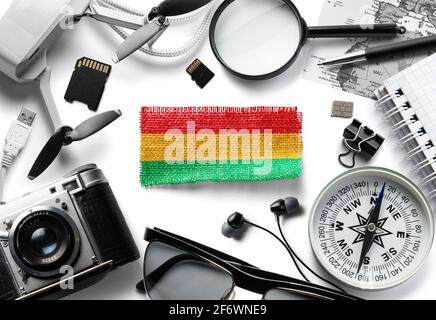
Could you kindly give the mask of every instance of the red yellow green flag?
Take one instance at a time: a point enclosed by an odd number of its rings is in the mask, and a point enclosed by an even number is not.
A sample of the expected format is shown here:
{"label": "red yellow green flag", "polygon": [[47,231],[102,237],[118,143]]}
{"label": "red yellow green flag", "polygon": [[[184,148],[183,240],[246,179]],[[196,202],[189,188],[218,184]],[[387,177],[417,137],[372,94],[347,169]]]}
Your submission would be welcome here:
{"label": "red yellow green flag", "polygon": [[141,166],[140,181],[143,186],[204,182],[249,181],[292,179],[299,177],[302,171],[302,114],[292,107],[260,107],[242,108],[208,107],[165,108],[157,107],[143,107],[141,111]]}

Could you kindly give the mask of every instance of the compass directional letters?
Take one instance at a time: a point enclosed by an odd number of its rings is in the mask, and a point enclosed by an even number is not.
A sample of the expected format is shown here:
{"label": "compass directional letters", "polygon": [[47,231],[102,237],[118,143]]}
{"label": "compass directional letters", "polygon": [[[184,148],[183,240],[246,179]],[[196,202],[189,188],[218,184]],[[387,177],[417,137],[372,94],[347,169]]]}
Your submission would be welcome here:
{"label": "compass directional letters", "polygon": [[[357,233],[357,236],[353,243],[354,244],[365,241],[364,240],[365,234],[367,228],[368,220],[362,216],[357,213],[357,217],[360,225],[355,225],[348,228],[350,229]],[[375,243],[381,247],[384,248],[383,237],[393,234],[389,231],[383,228],[383,227],[388,219],[389,218],[384,218],[377,221],[377,228],[375,232],[375,235],[373,239],[373,243]]]}

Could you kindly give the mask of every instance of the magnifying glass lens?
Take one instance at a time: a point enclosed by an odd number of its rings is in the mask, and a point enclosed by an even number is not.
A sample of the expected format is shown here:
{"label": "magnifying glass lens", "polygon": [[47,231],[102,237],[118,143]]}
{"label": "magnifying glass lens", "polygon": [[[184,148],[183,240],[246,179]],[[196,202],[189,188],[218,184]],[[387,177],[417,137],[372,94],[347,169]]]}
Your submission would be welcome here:
{"label": "magnifying glass lens", "polygon": [[299,17],[290,7],[280,0],[236,0],[229,4],[219,16],[216,22],[213,38],[215,52],[226,66],[235,72],[250,77],[259,77],[276,72],[291,61],[301,46],[301,29]]}

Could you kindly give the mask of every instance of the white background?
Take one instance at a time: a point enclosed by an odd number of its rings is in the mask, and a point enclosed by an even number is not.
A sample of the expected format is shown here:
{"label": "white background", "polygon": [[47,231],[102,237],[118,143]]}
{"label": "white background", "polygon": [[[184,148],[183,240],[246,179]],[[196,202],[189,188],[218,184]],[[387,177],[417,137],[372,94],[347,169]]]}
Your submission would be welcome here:
{"label": "white background", "polygon": [[[275,230],[274,217],[269,211],[269,205],[277,199],[289,196],[298,197],[304,209],[302,215],[285,221],[285,231],[300,256],[321,273],[309,244],[307,223],[311,206],[321,189],[332,179],[344,171],[337,161],[343,129],[349,124],[350,120],[332,119],[330,115],[332,101],[338,99],[355,101],[355,117],[387,137],[386,143],[370,164],[390,168],[411,176],[411,171],[379,113],[375,109],[372,101],[328,88],[302,79],[306,49],[297,65],[278,78],[264,82],[249,82],[236,79],[224,70],[213,56],[206,39],[192,55],[176,60],[150,58],[139,53],[113,68],[99,111],[120,108],[124,114],[118,121],[94,137],[66,148],[59,159],[35,182],[27,181],[26,176],[34,160],[51,133],[39,93],[37,84],[19,85],[0,74],[0,137],[4,136],[23,105],[38,113],[31,138],[26,148],[9,172],[7,179],[6,199],[12,199],[46,184],[58,178],[71,169],[87,163],[96,163],[103,169],[118,199],[141,253],[145,250],[146,244],[142,239],[146,226],[157,227],[188,237],[226,252],[267,270],[299,277],[289,257],[277,243],[267,235],[250,229],[241,242],[224,238],[220,232],[221,225],[232,212],[240,211],[253,221]],[[304,113],[304,174],[299,180],[255,183],[209,184],[143,189],[139,183],[139,112],[141,106],[251,106],[255,105],[296,106]],[[76,60],[84,56],[108,62],[120,40],[105,24],[85,19],[76,26],[75,30],[64,34],[49,53],[49,64],[53,67],[52,87],[64,124],[75,126],[93,114],[80,104],[69,105],[63,98]],[[135,284],[141,277],[142,259],[110,274],[100,283],[69,298],[75,299],[145,299],[135,291]],[[433,251],[424,266],[409,282],[392,290],[367,294],[351,292],[370,299],[436,299],[436,277],[435,269],[436,257]],[[203,90],[199,89],[184,71],[196,56],[216,73],[216,78]],[[295,0],[296,4],[309,25],[316,25],[323,0]],[[188,38],[190,28],[175,30],[163,43],[173,47],[175,36],[181,44]],[[125,3],[146,11],[159,1],[125,0]],[[257,295],[237,289],[236,299],[260,299]],[[0,9],[5,9],[12,0],[3,0]]]}

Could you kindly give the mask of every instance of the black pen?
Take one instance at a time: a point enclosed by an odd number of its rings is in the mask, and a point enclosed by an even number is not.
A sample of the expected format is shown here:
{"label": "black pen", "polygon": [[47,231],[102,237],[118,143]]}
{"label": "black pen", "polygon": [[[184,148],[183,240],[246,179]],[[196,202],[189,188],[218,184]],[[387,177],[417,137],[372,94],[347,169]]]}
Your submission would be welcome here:
{"label": "black pen", "polygon": [[429,36],[422,38],[398,42],[376,47],[349,53],[341,57],[321,62],[317,65],[324,66],[338,66],[348,64],[353,64],[367,62],[381,58],[393,56],[407,53],[424,51],[431,49],[436,49],[436,36]]}

